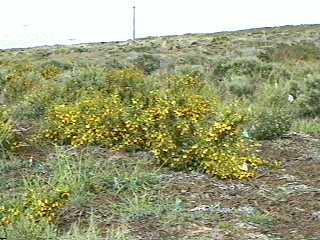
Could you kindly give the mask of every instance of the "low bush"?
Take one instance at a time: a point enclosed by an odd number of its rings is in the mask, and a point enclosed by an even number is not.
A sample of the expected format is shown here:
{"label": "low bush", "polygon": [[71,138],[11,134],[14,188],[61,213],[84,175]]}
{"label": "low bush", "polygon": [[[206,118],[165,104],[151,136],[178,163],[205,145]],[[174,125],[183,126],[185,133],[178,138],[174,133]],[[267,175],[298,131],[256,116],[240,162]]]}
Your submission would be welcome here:
{"label": "low bush", "polygon": [[59,94],[60,98],[63,98],[64,102],[72,102],[76,101],[84,95],[89,94],[94,91],[99,90],[105,87],[105,76],[106,72],[103,68],[94,66],[77,66],[72,72],[68,72],[64,74],[63,82],[61,85],[61,93]]}
{"label": "low bush", "polygon": [[274,47],[271,47],[267,49],[259,55],[259,58],[264,61],[270,62],[289,61],[314,61],[319,60],[320,52],[320,48],[318,47],[312,42],[302,41],[304,42],[299,42],[291,44],[283,43],[279,44]]}
{"label": "low bush", "polygon": [[320,75],[318,74],[314,74],[316,75],[312,75],[308,76],[305,82],[305,86],[302,89],[302,93],[298,96],[298,100],[299,108],[300,115],[311,117],[319,117],[320,115]]}
{"label": "low bush", "polygon": [[287,133],[288,133],[291,128],[292,122],[292,116],[280,109],[265,108],[263,111],[256,112],[253,118],[252,124],[248,132],[249,136],[258,140],[266,140],[275,139],[281,137]]}
{"label": "low bush", "polygon": [[146,94],[144,91],[148,92],[148,89],[145,89],[146,83],[145,79],[146,77],[142,70],[134,69],[120,69],[106,70],[102,68],[98,67],[83,67],[73,72],[70,76],[66,78],[65,83],[63,86],[61,95],[64,98],[65,102],[74,102],[82,98],[87,96],[91,96],[97,92],[102,92],[106,94],[111,94],[116,93],[120,95],[122,99],[129,99],[137,95],[142,95]]}
{"label": "low bush", "polygon": [[199,77],[189,75],[185,76],[174,76],[167,79],[167,89],[150,91],[148,95],[124,99],[119,93],[120,91],[105,95],[96,92],[95,96],[75,104],[63,105],[56,106],[48,115],[42,130],[42,137],[59,144],[69,144],[78,147],[94,144],[102,145],[116,150],[135,151],[140,150],[152,152],[159,163],[172,168],[182,170],[198,169],[222,178],[236,178],[240,179],[254,176],[258,167],[265,162],[254,155],[254,144],[242,138],[242,128],[245,118],[230,107],[221,112],[216,106],[217,102],[212,98],[196,94],[203,90],[203,83]]}
{"label": "low bush", "polygon": [[105,78],[104,86],[104,90],[109,94],[117,93],[123,100],[127,99],[128,100],[136,96],[142,96],[147,95],[150,89],[146,89],[148,81],[147,83],[146,77],[143,71],[138,69],[132,69],[128,69],[112,70],[107,72]]}
{"label": "low bush", "polygon": [[62,72],[62,70],[58,67],[57,67],[54,65],[49,65],[42,67],[41,72],[41,76],[46,80],[53,80],[57,78]]}
{"label": "low bush", "polygon": [[254,80],[251,84],[255,86],[260,86],[261,84],[271,82],[271,83],[278,82],[282,80],[290,79],[291,75],[286,68],[276,64],[272,63],[265,63],[255,58],[246,58],[242,57],[242,58],[231,59],[225,58],[220,59],[214,63],[213,62],[214,67],[210,78],[215,81],[229,81],[232,77],[236,76],[245,77]]}
{"label": "low bush", "polygon": [[222,44],[226,42],[230,41],[230,37],[226,36],[215,36],[213,37],[211,42],[217,44]]}
{"label": "low bush", "polygon": [[244,75],[251,76],[251,77],[259,74],[266,78],[271,74],[272,70],[272,65],[266,64],[264,64],[260,61],[252,58],[239,58],[234,60],[226,59],[222,59],[215,64],[214,72],[213,72],[216,77],[221,78],[227,77],[231,75]]}
{"label": "low bush", "polygon": [[275,139],[281,137],[285,134],[289,132],[293,121],[294,110],[295,104],[288,101],[288,90],[285,84],[266,84],[261,91],[256,94],[256,101],[253,106],[252,115],[248,132],[249,136],[258,140]]}

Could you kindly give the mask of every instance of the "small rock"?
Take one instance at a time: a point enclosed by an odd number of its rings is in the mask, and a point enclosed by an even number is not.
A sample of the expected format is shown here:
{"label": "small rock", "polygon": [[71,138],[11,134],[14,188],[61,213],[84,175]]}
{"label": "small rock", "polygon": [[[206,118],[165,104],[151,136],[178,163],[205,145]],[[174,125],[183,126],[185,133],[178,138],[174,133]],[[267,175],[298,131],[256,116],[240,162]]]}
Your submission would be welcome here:
{"label": "small rock", "polygon": [[315,221],[320,221],[320,211],[316,211],[318,212],[313,212],[312,215],[312,219],[317,220]]}
{"label": "small rock", "polygon": [[218,204],[214,206],[201,205],[190,210],[188,211],[193,212],[208,212],[220,214],[226,215],[227,214],[231,214],[233,213],[233,209],[229,208],[225,208],[220,206],[220,204]]}
{"label": "small rock", "polygon": [[210,206],[203,205],[196,207],[188,211],[193,212],[200,212],[198,211],[203,212],[210,212],[211,210]]}
{"label": "small rock", "polygon": [[249,206],[244,206],[237,209],[238,213],[244,216],[250,216],[254,215],[258,213],[258,210],[256,208]]}

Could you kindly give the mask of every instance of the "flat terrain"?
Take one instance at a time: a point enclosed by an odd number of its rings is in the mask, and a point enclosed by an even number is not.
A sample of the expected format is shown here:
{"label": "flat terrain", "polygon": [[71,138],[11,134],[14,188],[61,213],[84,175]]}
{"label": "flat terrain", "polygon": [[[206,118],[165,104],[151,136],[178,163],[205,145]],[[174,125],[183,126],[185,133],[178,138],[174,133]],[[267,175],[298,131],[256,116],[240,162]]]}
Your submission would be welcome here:
{"label": "flat terrain", "polygon": [[[302,25],[209,34],[141,38],[136,42],[117,42],[4,50],[0,53],[0,238],[11,240],[185,240],[320,240],[320,99],[320,25]],[[112,92],[125,93],[121,103],[130,107],[124,108],[130,117],[124,122],[134,129],[136,117],[128,109],[137,103],[131,95],[135,94],[149,104],[154,89],[172,90],[165,80],[173,76],[185,75],[189,77],[194,73],[201,77],[201,84],[208,87],[196,93],[206,99],[217,99],[217,112],[222,111],[232,102],[236,102],[240,113],[245,112],[248,119],[239,133],[241,137],[260,144],[257,154],[269,164],[258,169],[257,175],[246,180],[226,180],[189,168],[176,172],[164,163],[160,165],[152,151],[127,144],[129,150],[111,151],[106,143],[108,139],[98,142],[97,138],[76,147],[70,139],[82,140],[97,129],[92,127],[80,117],[74,129],[67,129],[72,120],[67,110],[76,115],[80,103],[87,103],[89,98],[100,103],[96,95],[109,100]],[[56,130],[52,122],[60,118],[61,130],[57,138],[43,138],[42,129]],[[50,114],[56,107],[67,113],[50,120]],[[197,112],[201,106],[189,104],[173,107],[190,106],[190,113]],[[8,137],[6,123],[12,124],[14,140]],[[101,116],[85,112],[84,116],[98,122]],[[123,142],[132,144],[130,134],[123,132]],[[177,96],[185,101],[192,89]],[[257,130],[261,138],[249,134],[251,129]],[[123,77],[122,69],[129,69],[127,76]],[[135,75],[142,76],[143,81],[135,81]],[[13,217],[8,222],[5,214]],[[288,95],[294,99],[288,102]],[[189,141],[184,139],[181,145]]]}

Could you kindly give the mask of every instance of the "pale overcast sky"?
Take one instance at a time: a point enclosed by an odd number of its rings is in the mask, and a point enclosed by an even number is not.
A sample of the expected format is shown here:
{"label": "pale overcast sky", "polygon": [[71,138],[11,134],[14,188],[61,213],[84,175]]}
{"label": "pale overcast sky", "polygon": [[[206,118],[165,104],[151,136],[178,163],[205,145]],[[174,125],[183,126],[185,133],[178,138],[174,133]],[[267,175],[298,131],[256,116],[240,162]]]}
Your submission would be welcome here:
{"label": "pale overcast sky", "polygon": [[[0,49],[6,48],[35,46],[47,44],[65,44],[86,42],[124,40],[131,38],[132,32],[132,0],[0,0]],[[291,24],[303,24],[320,23],[320,0],[136,0],[137,12],[137,37],[179,34],[188,33],[209,33],[228,30],[234,30],[257,27],[286,25]]]}

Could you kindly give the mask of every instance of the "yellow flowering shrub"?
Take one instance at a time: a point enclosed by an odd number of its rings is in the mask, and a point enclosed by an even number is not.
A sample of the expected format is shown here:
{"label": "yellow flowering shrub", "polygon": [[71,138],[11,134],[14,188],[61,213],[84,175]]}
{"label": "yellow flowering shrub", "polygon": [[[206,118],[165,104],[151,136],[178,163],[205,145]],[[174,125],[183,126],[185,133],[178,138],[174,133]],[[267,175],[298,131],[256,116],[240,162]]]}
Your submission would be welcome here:
{"label": "yellow flowering shrub", "polygon": [[[168,87],[164,90],[154,90],[143,96],[137,96],[126,98],[122,96],[125,92],[115,91],[107,95],[96,93],[94,97],[86,99],[74,104],[56,106],[48,115],[41,134],[43,138],[59,144],[69,144],[78,147],[94,144],[102,145],[115,150],[132,151],[140,150],[152,152],[159,164],[181,170],[185,169],[189,170],[194,169],[206,172],[221,178],[242,179],[254,176],[259,166],[264,165],[264,161],[254,155],[256,145],[242,137],[242,126],[246,117],[230,108],[221,112],[218,107],[216,99],[200,95],[203,83],[199,76],[185,75],[187,76],[174,76],[167,79]],[[126,74],[120,76],[114,79],[126,78]],[[128,82],[132,79],[128,77]]]}
{"label": "yellow flowering shrub", "polygon": [[5,77],[4,82],[5,93],[7,98],[11,100],[15,100],[17,98],[21,98],[21,94],[26,92],[32,88],[34,84],[32,78],[28,77],[29,74],[34,70],[34,66],[29,64],[23,64],[19,65],[16,65],[12,66],[12,68]]}
{"label": "yellow flowering shrub", "polygon": [[155,120],[155,124],[152,132],[149,137],[150,141],[150,149],[154,154],[159,163],[178,170],[189,169],[198,169],[224,179],[241,179],[253,177],[259,167],[265,164],[263,160],[253,155],[256,146],[252,143],[242,138],[242,130],[241,125],[244,121],[244,117],[234,112],[228,111],[224,114],[224,119],[218,119],[214,104],[207,101],[198,96],[196,101],[194,97],[189,99],[192,104],[187,108],[181,106],[170,114],[170,110],[158,108],[162,112],[162,116],[166,115],[167,124],[160,123]]}

